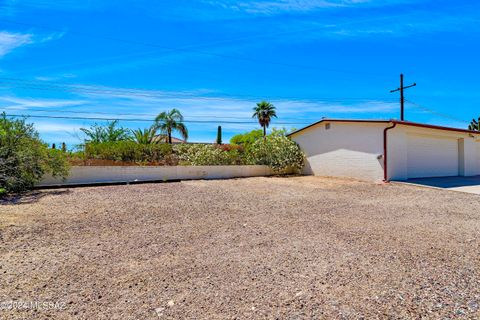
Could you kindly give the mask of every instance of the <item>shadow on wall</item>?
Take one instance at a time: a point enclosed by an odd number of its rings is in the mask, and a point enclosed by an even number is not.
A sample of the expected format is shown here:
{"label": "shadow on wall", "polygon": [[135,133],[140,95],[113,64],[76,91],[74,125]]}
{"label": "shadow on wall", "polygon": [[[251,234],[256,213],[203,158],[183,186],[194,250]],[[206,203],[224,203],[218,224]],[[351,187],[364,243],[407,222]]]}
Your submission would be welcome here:
{"label": "shadow on wall", "polygon": [[307,160],[309,159],[305,159],[305,162],[303,170],[303,174],[308,175],[314,175],[314,173],[309,161]]}

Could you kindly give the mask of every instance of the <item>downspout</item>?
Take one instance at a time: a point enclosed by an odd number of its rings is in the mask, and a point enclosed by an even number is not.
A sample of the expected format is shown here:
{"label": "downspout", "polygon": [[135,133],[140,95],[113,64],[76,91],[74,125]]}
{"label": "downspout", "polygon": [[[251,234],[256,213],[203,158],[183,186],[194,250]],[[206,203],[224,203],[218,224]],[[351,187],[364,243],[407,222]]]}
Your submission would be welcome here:
{"label": "downspout", "polygon": [[384,182],[390,182],[388,181],[387,160],[387,154],[388,156],[387,149],[387,131],[396,127],[397,123],[396,122],[392,122],[394,123],[390,126],[385,128],[383,133],[384,149],[383,157],[384,159]]}

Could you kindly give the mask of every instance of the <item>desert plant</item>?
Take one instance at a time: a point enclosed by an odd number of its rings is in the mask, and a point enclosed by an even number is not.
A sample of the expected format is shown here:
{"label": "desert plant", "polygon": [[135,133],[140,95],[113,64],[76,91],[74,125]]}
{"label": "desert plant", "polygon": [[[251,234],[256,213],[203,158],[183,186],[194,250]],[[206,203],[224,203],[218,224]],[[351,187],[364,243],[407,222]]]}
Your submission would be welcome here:
{"label": "desert plant", "polygon": [[20,192],[25,191],[31,188],[47,173],[57,176],[67,177],[69,165],[65,153],[60,150],[51,149],[44,143],[40,139],[38,133],[34,128],[33,124],[26,123],[25,119],[19,119],[15,120],[7,118],[4,112],[0,118],[0,189],[3,189],[2,193],[11,192]]}
{"label": "desert plant", "polygon": [[258,105],[253,109],[254,111],[253,118],[257,118],[260,125],[262,126],[263,130],[263,136],[266,137],[266,128],[268,128],[272,118],[277,117],[276,113],[276,109],[274,105],[266,101],[262,101],[256,104]]}
{"label": "desert plant", "polygon": [[130,139],[130,133],[128,129],[118,126],[118,119],[107,123],[106,125],[100,125],[96,123],[88,128],[79,128],[87,137],[85,140],[88,142],[92,142],[96,143],[103,142],[110,142],[126,140]]}
{"label": "desert plant", "polygon": [[188,132],[187,128],[183,122],[184,120],[183,116],[180,111],[174,108],[174,109],[167,111],[161,113],[156,117],[154,127],[156,132],[158,129],[162,135],[163,134],[167,136],[167,142],[172,145],[172,132],[175,131],[179,132],[183,139],[186,140],[188,139]]}

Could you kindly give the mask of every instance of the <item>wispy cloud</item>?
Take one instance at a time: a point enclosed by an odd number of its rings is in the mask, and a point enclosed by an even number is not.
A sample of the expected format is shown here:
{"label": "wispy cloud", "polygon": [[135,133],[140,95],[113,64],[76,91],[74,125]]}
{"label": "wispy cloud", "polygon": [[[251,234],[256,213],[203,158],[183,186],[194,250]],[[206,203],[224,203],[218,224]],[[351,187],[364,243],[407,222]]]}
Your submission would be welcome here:
{"label": "wispy cloud", "polygon": [[[79,95],[86,99],[94,99],[98,104],[111,107],[107,109],[113,113],[125,110],[134,110],[141,113],[154,114],[169,108],[178,108],[190,119],[201,117],[208,119],[227,119],[232,117],[254,122],[251,118],[253,105],[261,99],[254,97],[248,98],[231,96],[227,97],[213,93],[208,94],[208,90],[199,90],[195,92],[165,92],[153,93],[149,91],[137,90],[130,93],[124,89],[109,88],[110,91],[89,93],[78,91]],[[277,108],[280,120],[292,118],[306,122],[318,119],[324,116],[367,116],[373,113],[386,115],[392,113],[398,109],[397,103],[388,102],[380,100],[350,101],[331,101],[319,99],[304,100],[300,99],[296,100],[283,98],[277,99],[273,98],[269,100],[274,103]]]}
{"label": "wispy cloud", "polygon": [[248,12],[248,13],[273,14],[289,11],[309,11],[314,9],[325,8],[340,7],[367,2],[370,0],[347,1],[323,0],[278,0],[276,1],[208,1],[208,3],[222,7],[222,8]]}
{"label": "wispy cloud", "polygon": [[65,32],[56,32],[44,35],[38,35],[30,33],[19,33],[4,31],[0,31],[0,58],[8,54],[14,50],[21,47],[28,45],[35,44],[40,44],[60,39],[65,35]]}
{"label": "wispy cloud", "polygon": [[2,57],[19,47],[32,43],[32,34],[13,33],[5,31],[0,31],[0,57]]}
{"label": "wispy cloud", "polygon": [[26,110],[30,108],[57,108],[82,105],[87,102],[84,100],[73,100],[51,99],[41,99],[25,98],[21,98],[9,96],[1,96],[0,100],[4,106],[2,106],[2,109],[9,110]]}
{"label": "wispy cloud", "polygon": [[391,0],[387,1],[371,0],[281,0],[259,1],[247,1],[225,0],[204,0],[204,3],[214,6],[220,7],[224,9],[229,9],[235,11],[256,14],[271,15],[289,12],[306,12],[314,10],[333,8],[342,8],[366,6],[386,6],[401,2],[406,2],[409,0]]}

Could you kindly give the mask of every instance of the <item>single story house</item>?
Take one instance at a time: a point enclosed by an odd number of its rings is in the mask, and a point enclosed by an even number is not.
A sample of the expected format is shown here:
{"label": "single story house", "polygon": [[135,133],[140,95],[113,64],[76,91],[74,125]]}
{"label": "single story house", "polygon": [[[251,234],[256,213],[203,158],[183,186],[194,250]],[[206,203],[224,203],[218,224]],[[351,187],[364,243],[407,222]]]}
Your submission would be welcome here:
{"label": "single story house", "polygon": [[290,134],[291,139],[297,142],[306,155],[305,174],[309,174],[325,176],[348,177],[373,181],[405,180],[412,178],[454,176],[469,176],[480,175],[480,132],[461,129],[396,120],[357,120],[323,119],[322,120]]}

